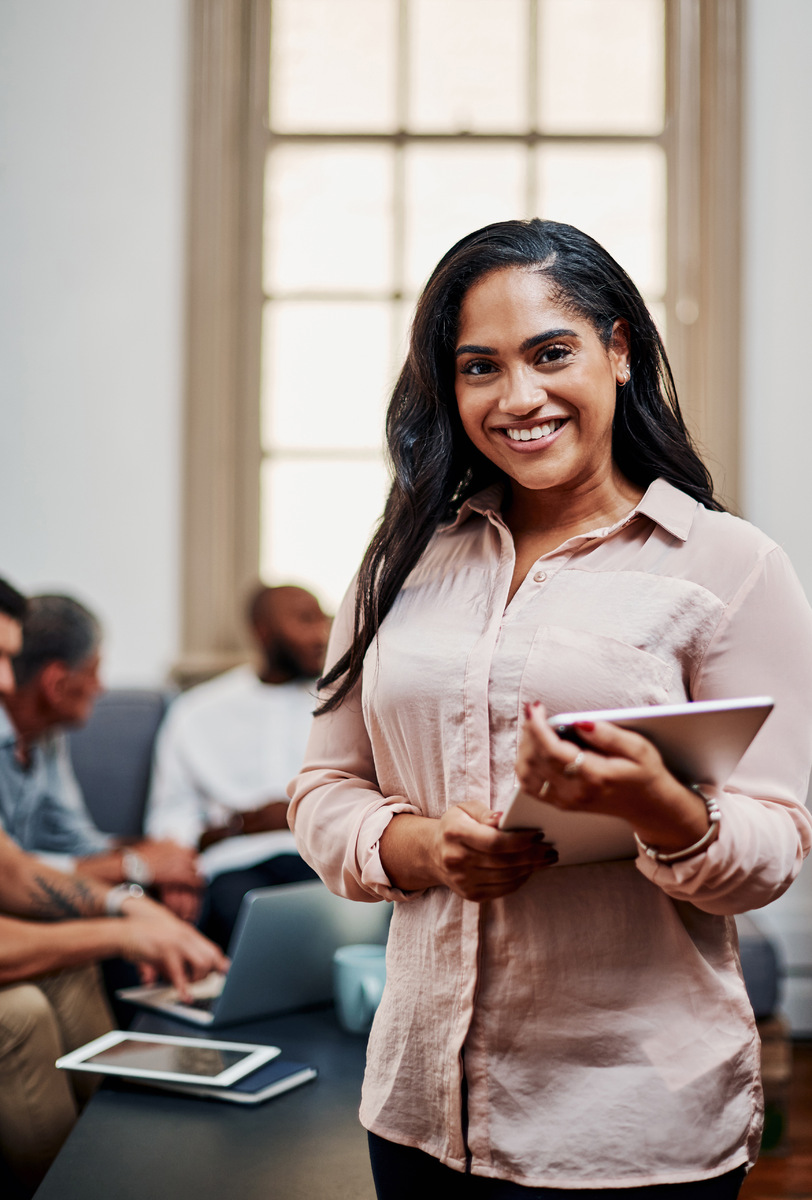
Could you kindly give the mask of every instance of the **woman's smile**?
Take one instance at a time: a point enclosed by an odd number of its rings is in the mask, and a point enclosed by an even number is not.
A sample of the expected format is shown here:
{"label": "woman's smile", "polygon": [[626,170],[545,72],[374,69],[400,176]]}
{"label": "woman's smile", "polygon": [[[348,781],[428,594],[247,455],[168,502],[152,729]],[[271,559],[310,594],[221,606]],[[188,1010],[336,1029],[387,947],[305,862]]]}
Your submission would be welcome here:
{"label": "woman's smile", "polygon": [[509,441],[513,443],[511,449],[523,453],[546,450],[555,440],[554,436],[567,423],[569,417],[554,417],[536,420],[532,425],[525,424],[514,424],[504,427],[504,433]]}

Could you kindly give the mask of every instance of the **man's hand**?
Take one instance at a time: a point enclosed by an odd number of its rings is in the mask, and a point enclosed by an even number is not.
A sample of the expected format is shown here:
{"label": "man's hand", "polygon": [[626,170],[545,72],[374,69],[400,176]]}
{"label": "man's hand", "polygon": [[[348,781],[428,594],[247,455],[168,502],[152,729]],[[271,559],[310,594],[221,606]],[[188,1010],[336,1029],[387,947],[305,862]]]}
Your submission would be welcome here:
{"label": "man's hand", "polygon": [[190,888],[198,891],[205,885],[205,881],[198,871],[196,851],[190,847],[181,845],[169,839],[161,840],[146,839],[124,848],[137,854],[145,861],[152,874],[152,881],[157,887],[168,886]]}
{"label": "man's hand", "polygon": [[288,830],[287,818],[288,806],[287,801],[274,800],[256,809],[247,811],[242,814],[243,820],[243,832],[247,834],[279,830]]}
{"label": "man's hand", "polygon": [[197,852],[191,847],[182,846],[171,840],[144,840],[119,846],[101,853],[76,859],[75,874],[111,883],[117,883],[125,880],[124,857],[127,852],[139,855],[150,873],[149,879],[137,879],[133,881],[161,886],[179,886],[196,889],[204,887],[206,882],[197,869]]}
{"label": "man's hand", "polygon": [[198,847],[201,851],[218,842],[230,837],[280,830],[288,830],[287,818],[288,801],[274,800],[258,808],[251,810],[235,812],[228,824],[209,828],[201,836]]}
{"label": "man's hand", "polygon": [[203,978],[213,971],[228,971],[229,961],[219,948],[186,922],[180,920],[162,906],[145,897],[125,900],[122,918],[111,918],[118,926],[119,941],[118,954],[139,965],[140,972],[145,983],[151,983],[160,975],[166,978],[178,991],[180,998],[185,1001],[191,1000],[188,983]]}
{"label": "man's hand", "polygon": [[176,885],[165,885],[157,889],[161,902],[182,920],[195,924],[199,918],[202,906],[203,890]]}

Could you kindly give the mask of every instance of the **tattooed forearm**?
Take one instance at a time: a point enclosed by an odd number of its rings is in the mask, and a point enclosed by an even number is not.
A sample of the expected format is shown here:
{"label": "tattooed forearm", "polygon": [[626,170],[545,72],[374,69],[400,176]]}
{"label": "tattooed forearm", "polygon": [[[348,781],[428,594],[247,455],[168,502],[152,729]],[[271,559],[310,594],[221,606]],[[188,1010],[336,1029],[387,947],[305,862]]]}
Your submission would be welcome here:
{"label": "tattooed forearm", "polygon": [[34,879],[38,889],[29,893],[34,910],[31,914],[45,920],[72,919],[99,915],[100,907],[93,890],[82,881],[73,877],[66,877],[64,883],[58,883],[35,874]]}

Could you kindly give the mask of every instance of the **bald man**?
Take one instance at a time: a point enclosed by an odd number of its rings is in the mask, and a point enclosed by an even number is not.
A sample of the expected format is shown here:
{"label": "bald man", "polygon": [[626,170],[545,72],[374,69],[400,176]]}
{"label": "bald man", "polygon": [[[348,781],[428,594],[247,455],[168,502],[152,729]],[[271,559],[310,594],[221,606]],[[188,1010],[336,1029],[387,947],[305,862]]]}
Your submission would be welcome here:
{"label": "bald man", "polygon": [[261,657],[257,668],[243,665],[181,695],[171,706],[157,740],[153,777],[145,828],[150,837],[171,840],[201,850],[200,866],[211,883],[205,895],[177,885],[162,889],[162,898],[177,914],[199,923],[214,940],[226,947],[245,890],[314,877],[296,852],[286,819],[286,784],[300,769],[315,702],[314,680],[322,673],[330,623],[314,595],[299,586],[260,587],[249,602],[248,621]]}

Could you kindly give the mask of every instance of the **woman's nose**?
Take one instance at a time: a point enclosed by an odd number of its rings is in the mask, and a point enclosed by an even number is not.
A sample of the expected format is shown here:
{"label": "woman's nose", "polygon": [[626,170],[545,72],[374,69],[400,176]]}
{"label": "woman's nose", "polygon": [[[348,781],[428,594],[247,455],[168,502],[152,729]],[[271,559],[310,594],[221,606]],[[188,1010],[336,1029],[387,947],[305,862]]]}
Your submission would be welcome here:
{"label": "woman's nose", "polygon": [[515,415],[525,414],[542,405],[547,397],[546,391],[541,381],[535,372],[520,369],[507,375],[503,392],[500,398],[499,405],[501,411]]}

